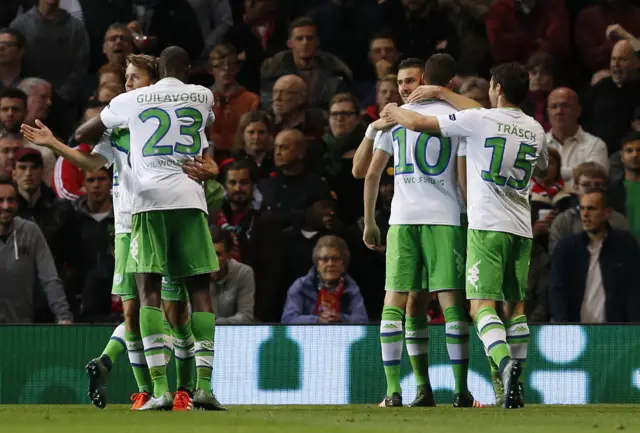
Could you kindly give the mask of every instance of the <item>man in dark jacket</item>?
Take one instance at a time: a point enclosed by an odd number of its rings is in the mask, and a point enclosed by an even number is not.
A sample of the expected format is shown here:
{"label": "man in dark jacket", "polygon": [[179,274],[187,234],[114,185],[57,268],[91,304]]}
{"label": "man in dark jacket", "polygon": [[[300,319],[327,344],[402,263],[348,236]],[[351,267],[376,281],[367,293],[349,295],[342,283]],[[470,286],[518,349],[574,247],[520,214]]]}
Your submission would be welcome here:
{"label": "man in dark jacket", "polygon": [[71,323],[72,317],[62,284],[57,274],[51,254],[42,233],[36,224],[16,216],[17,210],[17,190],[9,178],[0,174],[0,278],[2,290],[0,290],[0,323],[32,323],[37,319],[36,314],[39,298],[45,298],[58,323],[63,324]]}
{"label": "man in dark jacket", "polygon": [[71,203],[65,200],[58,199],[54,191],[42,182],[43,159],[41,154],[38,150],[30,148],[21,148],[15,155],[13,178],[18,191],[17,201],[18,209],[18,216],[26,220],[30,220],[36,223],[43,233],[51,251],[59,274],[64,281],[64,265],[68,263],[70,258],[68,244],[74,230],[73,225],[73,209]]}
{"label": "man in dark jacket", "polygon": [[553,253],[551,264],[549,303],[552,321],[558,322],[604,323],[609,322],[640,322],[640,283],[636,277],[636,270],[640,261],[640,247],[630,232],[611,228],[608,221],[611,211],[604,190],[590,190],[580,197],[580,211],[584,232],[567,237],[560,241]]}

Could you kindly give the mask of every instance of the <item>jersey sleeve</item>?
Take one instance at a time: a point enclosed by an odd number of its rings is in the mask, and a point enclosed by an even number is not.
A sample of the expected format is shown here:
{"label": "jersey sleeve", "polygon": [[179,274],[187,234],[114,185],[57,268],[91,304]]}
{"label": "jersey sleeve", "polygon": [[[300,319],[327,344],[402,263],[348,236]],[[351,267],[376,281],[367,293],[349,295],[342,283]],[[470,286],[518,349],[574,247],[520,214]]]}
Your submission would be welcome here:
{"label": "jersey sleeve", "polygon": [[94,148],[91,154],[97,154],[103,157],[107,160],[107,164],[105,164],[105,167],[110,167],[114,162],[115,157],[114,155],[110,137],[111,137],[111,130],[107,130],[102,136]]}
{"label": "jersey sleeve", "polygon": [[449,137],[469,137],[478,132],[478,128],[481,122],[480,122],[484,114],[484,110],[478,109],[470,109],[455,113],[437,116],[439,126],[442,136]]}
{"label": "jersey sleeve", "polygon": [[206,125],[207,127],[211,125],[215,122],[215,116],[212,109],[210,109],[208,114],[206,122]]}
{"label": "jersey sleeve", "polygon": [[374,150],[379,149],[393,156],[393,142],[390,131],[379,131],[376,136],[374,143]]}
{"label": "jersey sleeve", "polygon": [[119,95],[115,98],[104,108],[100,114],[101,120],[105,127],[112,129],[118,127],[127,126],[128,120],[130,101],[130,96],[133,92],[129,93],[124,93]]}

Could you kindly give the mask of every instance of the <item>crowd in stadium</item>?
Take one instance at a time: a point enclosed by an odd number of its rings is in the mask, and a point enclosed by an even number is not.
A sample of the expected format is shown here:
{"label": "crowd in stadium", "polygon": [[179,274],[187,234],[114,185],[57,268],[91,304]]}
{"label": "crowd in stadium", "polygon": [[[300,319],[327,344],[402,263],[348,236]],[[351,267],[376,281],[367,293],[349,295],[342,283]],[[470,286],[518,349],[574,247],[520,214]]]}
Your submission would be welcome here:
{"label": "crowd in stadium", "polygon": [[[76,127],[95,116],[125,89],[125,64],[129,53],[157,55],[169,45],[184,47],[192,58],[191,82],[211,88],[215,98],[215,122],[208,130],[211,153],[219,167],[216,196],[209,203],[209,222],[221,270],[211,275],[210,287],[217,323],[372,323],[380,320],[385,292],[385,252],[370,250],[362,242],[364,181],[353,176],[353,157],[368,128],[388,102],[402,104],[396,72],[399,62],[412,57],[426,61],[434,53],[448,53],[457,60],[454,90],[489,107],[489,70],[494,65],[515,61],[527,65],[530,83],[524,110],[546,129],[550,169],[545,178],[532,177],[531,200],[534,243],[525,306],[529,322],[640,322],[640,310],[630,313],[623,306],[638,303],[640,288],[635,269],[640,262],[640,1],[622,0],[164,0],[3,0],[0,5],[0,171],[18,190],[16,203],[0,194],[0,323],[121,323],[122,309],[119,297],[111,295],[114,271],[112,171],[83,171],[46,148],[27,141],[20,132],[22,124],[35,126],[37,119],[69,146],[91,153],[92,145],[75,140]],[[606,212],[587,221],[581,218],[578,197],[593,186],[608,190]],[[392,166],[382,176],[376,219],[385,239],[394,187]],[[607,237],[598,245],[590,244],[583,232],[607,226]],[[337,292],[324,289],[323,278],[334,271],[344,276]],[[444,321],[435,296],[428,313],[432,322]],[[37,224],[19,236],[11,234],[27,220]],[[328,303],[332,314],[318,314],[318,303]],[[332,267],[317,251],[335,253]]]}

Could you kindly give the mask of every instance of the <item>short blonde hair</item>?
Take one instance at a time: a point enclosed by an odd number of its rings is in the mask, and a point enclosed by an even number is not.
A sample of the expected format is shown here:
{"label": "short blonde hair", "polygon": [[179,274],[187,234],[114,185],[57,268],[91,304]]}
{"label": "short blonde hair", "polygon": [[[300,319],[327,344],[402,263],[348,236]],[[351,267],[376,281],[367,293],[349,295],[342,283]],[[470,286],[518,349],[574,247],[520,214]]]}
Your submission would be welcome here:
{"label": "short blonde hair", "polygon": [[346,243],[343,238],[333,235],[325,235],[318,239],[313,251],[313,262],[317,267],[318,257],[321,248],[334,248],[338,251],[346,269],[348,267],[350,259],[350,252],[348,247]]}
{"label": "short blonde hair", "polygon": [[574,170],[574,181],[579,183],[581,176],[598,179],[602,179],[605,183],[608,182],[608,176],[606,171],[604,167],[600,164],[592,161],[589,161],[578,165]]}

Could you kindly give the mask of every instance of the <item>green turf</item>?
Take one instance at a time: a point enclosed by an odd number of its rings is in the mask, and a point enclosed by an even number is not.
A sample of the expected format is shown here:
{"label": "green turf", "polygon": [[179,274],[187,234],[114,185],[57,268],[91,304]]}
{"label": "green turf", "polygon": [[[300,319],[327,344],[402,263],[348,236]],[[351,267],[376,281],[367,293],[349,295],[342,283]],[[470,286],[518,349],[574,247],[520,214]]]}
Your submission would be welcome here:
{"label": "green turf", "polygon": [[129,411],[127,406],[113,404],[103,411],[90,406],[55,405],[0,405],[0,431],[15,433],[67,433],[71,431],[87,433],[142,433],[177,432],[191,433],[208,432],[243,433],[247,432],[302,433],[376,433],[410,432],[431,433],[465,432],[472,433],[521,433],[538,432],[542,433],[563,432],[569,433],[630,431],[640,433],[640,405],[547,406],[531,406],[522,410],[482,409],[454,409],[446,406],[430,409],[383,409],[372,406],[357,405],[347,406],[232,406],[228,413],[198,412],[154,412],[138,413]]}

